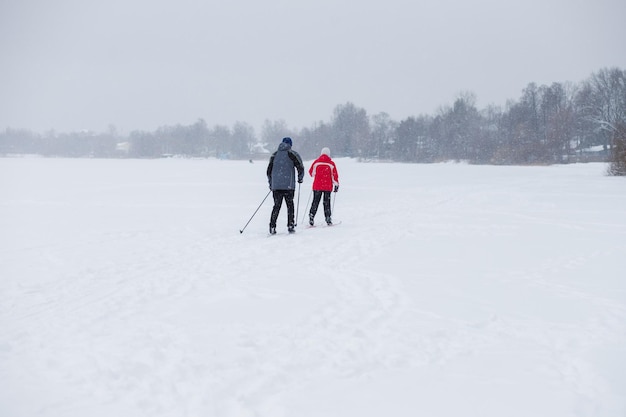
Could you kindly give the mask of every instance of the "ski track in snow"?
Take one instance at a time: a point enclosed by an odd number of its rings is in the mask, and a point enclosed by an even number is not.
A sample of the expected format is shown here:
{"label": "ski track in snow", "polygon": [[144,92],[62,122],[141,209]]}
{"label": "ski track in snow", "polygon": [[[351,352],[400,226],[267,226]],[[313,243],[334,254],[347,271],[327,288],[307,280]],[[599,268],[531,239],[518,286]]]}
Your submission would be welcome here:
{"label": "ski track in snow", "polygon": [[[359,400],[365,410],[350,402],[333,406],[333,396],[323,389],[362,393],[384,380],[401,393],[406,377],[424,389],[397,406],[395,415],[458,415],[521,416],[544,411],[549,416],[624,416],[626,405],[621,395],[626,380],[597,363],[605,351],[620,359],[626,348],[626,289],[620,279],[624,266],[626,223],[615,216],[624,202],[624,185],[585,166],[529,168],[477,167],[449,164],[428,166],[373,164],[339,161],[342,182],[335,213],[342,227],[297,230],[295,235],[286,234],[284,207],[279,218],[279,235],[266,240],[270,205],[268,201],[243,234],[237,232],[263,196],[264,165],[217,161],[133,161],[31,160],[2,160],[14,170],[15,183],[3,181],[0,214],[9,233],[1,240],[0,328],[0,416],[268,416],[377,415],[368,397]],[[56,174],[44,179],[22,178],[25,168],[42,165]],[[440,385],[455,401],[441,401],[432,409]],[[413,177],[415,182],[389,185],[387,179]],[[112,164],[118,169],[111,179],[101,173]],[[231,183],[218,179],[222,169],[230,173]],[[299,218],[303,213],[307,190],[303,186]],[[78,169],[85,170],[85,180],[72,174]],[[378,399],[393,404],[393,394]],[[458,394],[460,385],[468,388],[468,394]],[[599,202],[582,192],[587,189]]]}

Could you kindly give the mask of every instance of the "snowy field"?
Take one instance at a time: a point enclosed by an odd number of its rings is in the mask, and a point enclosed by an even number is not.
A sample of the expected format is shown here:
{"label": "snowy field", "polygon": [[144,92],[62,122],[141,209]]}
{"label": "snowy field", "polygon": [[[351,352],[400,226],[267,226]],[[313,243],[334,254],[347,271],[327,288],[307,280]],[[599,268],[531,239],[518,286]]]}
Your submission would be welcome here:
{"label": "snowy field", "polygon": [[312,183],[307,175],[301,191],[297,234],[286,234],[286,209],[281,210],[278,235],[268,237],[269,197],[243,233],[239,233],[268,191],[265,177],[266,161],[163,160],[113,160],[0,158],[0,416],[13,417],[416,417],[624,417],[626,413],[626,179],[605,176],[606,164],[535,167],[470,166],[461,164],[366,164],[338,158],[341,187],[334,202],[336,226],[307,229],[302,219]]}

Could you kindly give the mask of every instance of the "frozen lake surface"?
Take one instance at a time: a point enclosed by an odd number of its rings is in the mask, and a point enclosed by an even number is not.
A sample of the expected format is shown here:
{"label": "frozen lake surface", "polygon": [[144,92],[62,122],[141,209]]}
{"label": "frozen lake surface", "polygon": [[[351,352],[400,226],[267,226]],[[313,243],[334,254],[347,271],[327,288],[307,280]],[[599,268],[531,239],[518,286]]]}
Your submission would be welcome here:
{"label": "frozen lake surface", "polygon": [[267,193],[266,162],[173,159],[151,160],[113,160],[0,158],[0,415],[15,417],[181,417],[412,417],[416,416],[465,417],[625,417],[626,405],[626,179],[605,176],[606,164],[529,167],[472,166],[461,164],[368,164],[337,158],[341,187],[334,200],[336,227],[306,229],[303,219],[312,181],[307,176],[301,190],[297,234],[286,235],[286,208],[282,208],[277,237],[266,234],[271,206],[269,197],[242,235],[240,231]]}

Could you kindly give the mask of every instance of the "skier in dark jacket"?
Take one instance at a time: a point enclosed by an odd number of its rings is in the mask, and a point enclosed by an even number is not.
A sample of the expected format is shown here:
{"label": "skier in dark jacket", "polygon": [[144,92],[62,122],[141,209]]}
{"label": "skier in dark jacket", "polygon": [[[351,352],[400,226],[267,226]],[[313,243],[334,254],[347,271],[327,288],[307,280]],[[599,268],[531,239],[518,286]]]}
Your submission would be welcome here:
{"label": "skier in dark jacket", "polygon": [[297,169],[297,182],[302,183],[304,175],[304,166],[300,155],[292,149],[292,139],[288,137],[284,137],[276,152],[271,155],[267,169],[267,176],[270,188],[273,192],[274,204],[269,224],[270,234],[276,234],[276,222],[284,199],[287,206],[288,222],[287,224],[289,233],[295,232],[294,211],[294,203],[295,185],[296,179],[295,172]]}

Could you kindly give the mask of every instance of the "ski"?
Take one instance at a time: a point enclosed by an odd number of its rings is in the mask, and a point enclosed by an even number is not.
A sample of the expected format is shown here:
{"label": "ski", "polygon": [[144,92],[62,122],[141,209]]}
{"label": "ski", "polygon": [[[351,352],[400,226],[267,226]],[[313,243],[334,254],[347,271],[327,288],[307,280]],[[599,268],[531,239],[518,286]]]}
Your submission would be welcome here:
{"label": "ski", "polygon": [[318,225],[308,225],[305,227],[306,229],[323,228],[334,227],[339,225],[343,222],[339,221],[336,221],[331,224],[321,223]]}
{"label": "ski", "polygon": [[267,237],[280,236],[285,236],[294,235],[296,234],[295,230],[294,232],[283,232],[285,231],[278,232],[277,230],[277,232],[273,234],[269,233],[268,232]]}

